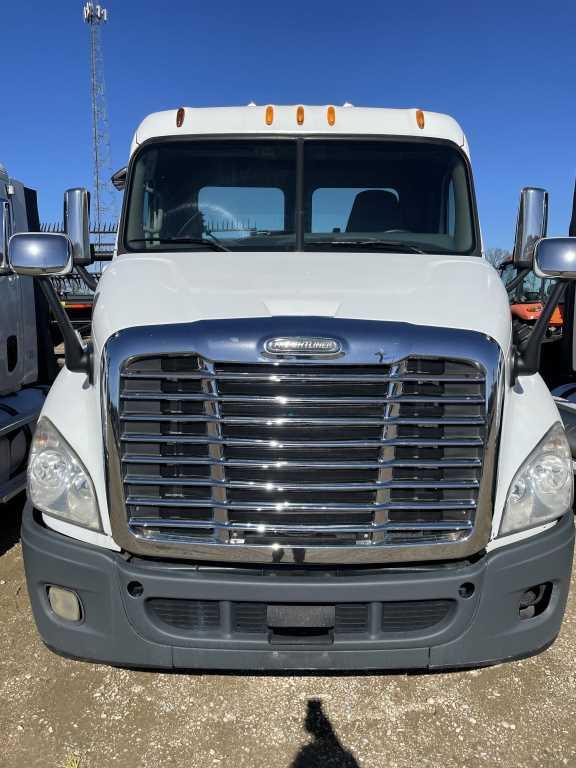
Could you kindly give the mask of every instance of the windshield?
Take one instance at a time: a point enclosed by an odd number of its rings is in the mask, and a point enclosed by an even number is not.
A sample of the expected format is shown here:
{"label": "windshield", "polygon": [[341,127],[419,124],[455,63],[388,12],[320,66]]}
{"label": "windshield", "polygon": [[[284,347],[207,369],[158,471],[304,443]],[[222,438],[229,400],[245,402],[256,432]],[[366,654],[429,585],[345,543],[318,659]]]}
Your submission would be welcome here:
{"label": "windshield", "polygon": [[459,150],[442,142],[358,139],[249,139],[154,141],[140,151],[132,168],[124,227],[124,248],[135,251],[208,249],[232,251],[343,250],[366,248],[370,250],[464,254],[475,250],[475,230],[467,167]]}

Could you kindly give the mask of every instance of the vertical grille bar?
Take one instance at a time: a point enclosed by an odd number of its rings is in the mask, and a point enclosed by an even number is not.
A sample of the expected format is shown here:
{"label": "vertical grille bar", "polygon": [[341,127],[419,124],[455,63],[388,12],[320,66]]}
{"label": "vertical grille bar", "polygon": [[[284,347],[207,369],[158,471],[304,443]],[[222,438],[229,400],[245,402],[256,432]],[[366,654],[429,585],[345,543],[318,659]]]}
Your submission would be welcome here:
{"label": "vertical grille bar", "polygon": [[[210,467],[210,477],[212,481],[212,499],[215,504],[213,511],[214,522],[220,525],[215,532],[215,537],[222,543],[229,543],[229,532],[224,526],[228,521],[228,513],[225,506],[227,494],[225,484],[226,476],[223,462],[224,454],[223,444],[219,442],[213,442],[208,445],[208,453],[213,462]],[[211,377],[201,381],[202,392],[211,396],[204,401],[204,412],[209,419],[206,425],[206,431],[209,437],[221,440],[222,436],[220,405],[217,379],[213,376],[214,372],[213,364],[202,359],[199,364]]]}
{"label": "vertical grille bar", "polygon": [[[393,466],[390,462],[394,459],[395,449],[391,446],[383,445],[380,451],[379,461],[381,465],[378,474],[378,481],[384,483],[392,480],[393,474]],[[393,423],[388,423],[389,419],[398,416],[401,406],[397,403],[386,402],[383,407],[383,414],[385,421],[382,430],[382,440],[397,438],[397,426]],[[390,488],[386,487],[377,491],[376,500],[377,504],[389,504],[391,495]],[[374,512],[374,524],[383,525],[388,522],[388,511],[385,507]],[[402,383],[390,381],[387,387],[387,397],[392,398],[401,394]],[[372,533],[372,541],[376,543],[384,540],[385,536],[384,530]],[[396,376],[402,371],[402,364],[395,364],[390,367],[390,376]]]}

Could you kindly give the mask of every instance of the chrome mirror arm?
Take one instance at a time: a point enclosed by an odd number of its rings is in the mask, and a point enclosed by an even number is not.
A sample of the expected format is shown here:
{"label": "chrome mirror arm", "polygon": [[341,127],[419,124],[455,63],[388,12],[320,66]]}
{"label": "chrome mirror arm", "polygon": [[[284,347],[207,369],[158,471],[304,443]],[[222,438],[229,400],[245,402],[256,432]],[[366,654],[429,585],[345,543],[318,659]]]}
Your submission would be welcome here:
{"label": "chrome mirror arm", "polygon": [[57,293],[49,277],[36,277],[39,283],[50,309],[56,320],[63,337],[65,353],[65,364],[70,371],[84,373],[88,376],[89,382],[93,384],[93,373],[92,348],[90,343],[84,345],[75,331],[67,314],[61,304]]}
{"label": "chrome mirror arm", "polygon": [[98,283],[97,279],[82,265],[78,264],[75,268],[78,273],[88,288],[93,291],[96,291]]}
{"label": "chrome mirror arm", "polygon": [[513,349],[512,372],[512,385],[519,375],[531,375],[539,372],[540,364],[542,343],[546,333],[552,315],[563,297],[567,284],[566,280],[559,280],[553,288],[531,333],[525,342]]}

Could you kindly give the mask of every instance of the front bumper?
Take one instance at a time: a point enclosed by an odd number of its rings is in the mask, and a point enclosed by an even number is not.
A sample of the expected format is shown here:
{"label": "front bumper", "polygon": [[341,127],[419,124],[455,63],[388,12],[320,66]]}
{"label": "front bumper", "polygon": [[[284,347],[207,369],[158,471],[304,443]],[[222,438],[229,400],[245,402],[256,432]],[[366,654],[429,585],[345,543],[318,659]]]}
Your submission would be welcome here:
{"label": "front bumper", "polygon": [[[473,562],[418,568],[338,569],[200,568],[180,562],[161,562],[128,557],[76,541],[43,527],[28,503],[23,518],[22,541],[28,587],[36,623],[44,642],[55,651],[78,658],[131,667],[228,669],[241,670],[327,669],[440,669],[491,664],[535,653],[552,643],[560,628],[569,588],[574,542],[574,524],[571,512],[545,533],[490,553]],[[311,606],[367,605],[367,630],[359,633],[303,629],[285,634],[274,629],[248,634],[233,623],[234,609],[238,605],[279,606],[294,617],[309,615]],[[398,601],[433,601],[450,601],[450,610],[439,622],[402,631],[382,625],[382,607]],[[210,602],[217,610],[218,622],[198,623],[193,631],[185,624],[190,611],[173,612],[168,624],[151,611],[152,599]],[[52,612],[47,599],[47,585],[56,585],[76,591],[83,607],[83,619],[76,623],[65,622]],[[526,588],[545,583],[550,585],[547,607],[532,618],[519,618],[519,601]]]}

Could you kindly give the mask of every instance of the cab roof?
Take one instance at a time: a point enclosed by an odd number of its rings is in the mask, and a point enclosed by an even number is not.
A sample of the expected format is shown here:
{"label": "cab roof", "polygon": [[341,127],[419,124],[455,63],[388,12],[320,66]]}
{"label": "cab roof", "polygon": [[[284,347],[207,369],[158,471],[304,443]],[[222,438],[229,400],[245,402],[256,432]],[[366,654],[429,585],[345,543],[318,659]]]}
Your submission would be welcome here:
{"label": "cab roof", "polygon": [[157,137],[172,136],[257,134],[262,136],[278,134],[301,135],[380,135],[421,137],[449,140],[461,147],[468,155],[468,145],[461,127],[452,117],[444,114],[416,109],[366,108],[346,104],[342,106],[317,106],[295,105],[288,106],[252,104],[238,107],[212,107],[208,108],[184,107],[153,113],[144,119],[135,133],[130,153],[146,140]]}

